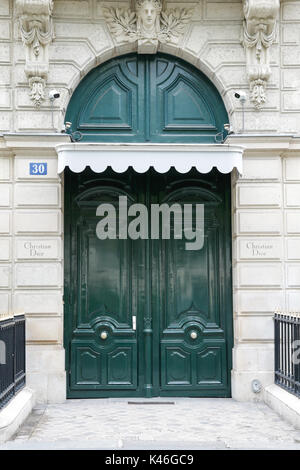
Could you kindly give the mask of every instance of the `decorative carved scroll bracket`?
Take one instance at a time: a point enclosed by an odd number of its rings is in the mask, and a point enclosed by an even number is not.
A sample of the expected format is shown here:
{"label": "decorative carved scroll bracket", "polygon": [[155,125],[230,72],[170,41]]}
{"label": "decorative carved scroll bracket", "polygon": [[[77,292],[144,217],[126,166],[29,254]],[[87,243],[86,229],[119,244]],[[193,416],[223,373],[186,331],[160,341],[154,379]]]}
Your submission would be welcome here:
{"label": "decorative carved scroll bracket", "polygon": [[270,60],[270,49],[276,37],[276,21],[280,5],[280,0],[243,0],[244,6],[244,11],[245,19],[243,25],[243,35],[242,42],[246,52],[247,70],[247,74],[250,84],[250,98],[256,108],[260,110],[262,106],[266,101],[266,91],[267,83],[271,75]]}
{"label": "decorative carved scroll bracket", "polygon": [[164,43],[170,42],[177,44],[184,33],[186,26],[194,12],[190,9],[178,8],[163,10],[163,6],[161,0],[136,0],[133,4],[133,9],[115,8],[108,8],[104,9],[104,13],[110,32],[117,43],[130,42],[137,42],[137,53],[148,54],[153,54],[157,52],[159,42]]}
{"label": "decorative carved scroll bracket", "polygon": [[52,23],[53,0],[16,0],[16,14],[19,24],[21,36],[25,49],[25,73],[28,79],[29,85],[31,89],[30,96],[37,108],[45,98],[45,87],[49,70],[49,54],[48,49],[50,44],[54,37],[53,22]]}

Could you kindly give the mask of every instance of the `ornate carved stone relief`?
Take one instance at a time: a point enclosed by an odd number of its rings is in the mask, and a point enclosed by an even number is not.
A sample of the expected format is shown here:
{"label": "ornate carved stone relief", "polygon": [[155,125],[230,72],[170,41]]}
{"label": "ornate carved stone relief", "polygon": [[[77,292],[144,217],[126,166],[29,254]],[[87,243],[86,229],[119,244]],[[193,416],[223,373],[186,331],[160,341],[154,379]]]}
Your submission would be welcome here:
{"label": "ornate carved stone relief", "polygon": [[250,98],[256,108],[260,109],[266,100],[266,89],[267,83],[271,75],[270,60],[270,48],[275,40],[276,32],[276,20],[280,5],[280,0],[243,0],[245,19],[243,25],[243,43],[246,52],[247,68],[247,75],[250,82]]}
{"label": "ornate carved stone relief", "polygon": [[45,86],[49,69],[49,63],[48,48],[50,43],[54,37],[53,25],[52,20],[53,0],[16,0],[16,14],[18,19],[22,41],[26,49],[26,58],[25,71],[31,89],[30,96],[36,106],[39,107],[41,103],[45,98]]}
{"label": "ornate carved stone relief", "polygon": [[153,54],[157,52],[159,42],[164,43],[168,42],[177,43],[184,32],[186,25],[189,21],[192,15],[192,10],[183,8],[163,9],[163,5],[161,0],[135,0],[132,5],[132,9],[116,8],[106,8],[104,12],[107,23],[111,33],[117,43],[128,42],[137,42],[138,53],[149,54]]}

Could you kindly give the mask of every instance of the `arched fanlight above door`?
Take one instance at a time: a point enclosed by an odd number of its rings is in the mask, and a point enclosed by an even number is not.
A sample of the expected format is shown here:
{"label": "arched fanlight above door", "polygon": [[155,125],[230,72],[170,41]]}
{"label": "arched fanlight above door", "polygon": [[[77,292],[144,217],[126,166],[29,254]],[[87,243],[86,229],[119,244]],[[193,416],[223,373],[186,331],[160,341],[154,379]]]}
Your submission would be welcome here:
{"label": "arched fanlight above door", "polygon": [[224,131],[224,124],[228,122],[228,116],[220,94],[207,77],[196,68],[180,59],[163,54],[151,55],[139,55],[132,54],[108,61],[94,69],[80,82],[71,99],[66,114],[66,121],[72,123],[71,132],[79,131],[82,135],[81,142],[125,142],[188,143],[215,143],[215,135]]}

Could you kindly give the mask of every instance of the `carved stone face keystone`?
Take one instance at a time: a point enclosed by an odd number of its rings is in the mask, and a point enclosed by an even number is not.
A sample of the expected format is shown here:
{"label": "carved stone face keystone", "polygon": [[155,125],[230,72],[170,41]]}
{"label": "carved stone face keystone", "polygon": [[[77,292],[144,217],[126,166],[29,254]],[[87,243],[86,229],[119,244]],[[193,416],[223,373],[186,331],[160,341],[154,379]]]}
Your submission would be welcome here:
{"label": "carved stone face keystone", "polygon": [[155,54],[158,49],[159,43],[172,43],[178,45],[192,16],[193,9],[181,8],[176,7],[171,9],[163,8],[163,4],[161,0],[135,0],[132,4],[133,10],[129,9],[111,7],[109,8],[104,8],[104,15],[111,33],[114,39],[117,43],[128,42],[132,43],[135,42],[137,47],[137,52],[141,54]]}
{"label": "carved stone face keystone", "polygon": [[153,6],[154,5],[150,2],[146,2],[142,7],[138,13],[138,15],[141,19],[143,25],[149,28],[154,26],[157,15],[157,12]]}

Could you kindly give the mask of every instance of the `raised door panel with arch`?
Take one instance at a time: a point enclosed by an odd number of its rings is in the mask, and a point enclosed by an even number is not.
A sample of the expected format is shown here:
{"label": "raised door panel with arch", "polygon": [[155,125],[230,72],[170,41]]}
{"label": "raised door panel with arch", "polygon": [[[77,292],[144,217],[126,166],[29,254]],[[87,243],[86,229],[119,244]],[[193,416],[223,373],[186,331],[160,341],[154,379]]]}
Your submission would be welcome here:
{"label": "raised door panel with arch", "polygon": [[201,72],[185,64],[179,59],[170,61],[166,58],[161,56],[150,59],[150,72],[152,88],[156,92],[151,94],[150,119],[150,140],[168,142],[214,142],[214,137],[221,129],[227,118],[223,103],[214,86]]}
{"label": "raised door panel with arch", "polygon": [[167,176],[156,178],[156,188],[162,187],[156,202],[161,203],[178,204],[183,208],[184,204],[204,204],[204,244],[200,250],[186,250],[186,239],[176,239],[172,233],[170,239],[157,241],[153,248],[157,259],[157,279],[154,271],[152,284],[154,289],[153,313],[159,323],[159,333],[155,331],[156,339],[156,357],[160,367],[160,380],[157,384],[162,395],[215,396],[229,396],[229,385],[228,368],[230,364],[230,355],[231,301],[226,288],[231,283],[230,272],[227,264],[230,258],[230,227],[227,223],[231,203],[226,193],[224,183],[226,177],[219,178],[220,183],[203,185],[199,178],[192,179],[177,175],[170,184]]}
{"label": "raised door panel with arch", "polygon": [[73,317],[70,345],[71,374],[70,381],[70,396],[77,396],[76,392],[86,393],[90,396],[108,396],[115,390],[122,394],[130,392],[138,394],[142,383],[138,375],[139,354],[137,333],[134,329],[132,319],[140,308],[140,297],[143,293],[143,277],[138,274],[143,256],[140,244],[136,242],[133,249],[133,240],[120,238],[101,240],[97,237],[96,230],[100,218],[96,216],[97,207],[103,203],[110,203],[118,215],[118,197],[126,195],[131,203],[137,199],[137,194],[129,183],[114,176],[112,172],[105,177],[96,176],[90,171],[90,177],[85,177],[83,184],[80,182],[81,176],[77,176],[77,186],[75,190],[78,194],[73,201],[72,219],[74,256],[71,262],[72,280],[69,288],[73,293],[73,301],[71,306]]}
{"label": "raised door panel with arch", "polygon": [[145,79],[144,72],[144,63],[138,56],[131,56],[116,60],[112,60],[102,65],[101,69],[95,68],[86,76],[74,93],[68,108],[66,120],[72,122],[72,129],[80,131],[83,136],[83,140],[90,141],[98,140],[109,141],[113,140],[117,137],[123,141],[143,141],[145,130],[145,115],[144,106],[145,94],[144,83]]}
{"label": "raised door panel with arch", "polygon": [[[132,328],[132,317],[135,313],[136,305],[135,263],[133,259],[133,252],[130,240],[98,240],[95,229],[99,219],[89,217],[83,210],[78,225],[78,237],[77,241],[80,248],[80,260],[78,264],[77,278],[78,282],[77,325],[72,342],[72,354],[76,354],[76,368],[73,375],[73,388],[84,388],[86,384],[91,384],[91,380],[85,381],[77,373],[78,369],[94,370],[96,375],[94,385],[98,385],[101,389],[119,386],[136,389],[137,383],[137,341],[135,332]],[[93,368],[88,366],[85,348],[88,348],[95,358]]]}

